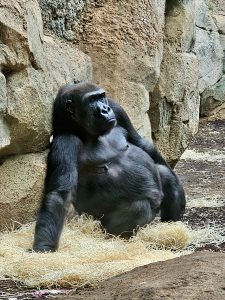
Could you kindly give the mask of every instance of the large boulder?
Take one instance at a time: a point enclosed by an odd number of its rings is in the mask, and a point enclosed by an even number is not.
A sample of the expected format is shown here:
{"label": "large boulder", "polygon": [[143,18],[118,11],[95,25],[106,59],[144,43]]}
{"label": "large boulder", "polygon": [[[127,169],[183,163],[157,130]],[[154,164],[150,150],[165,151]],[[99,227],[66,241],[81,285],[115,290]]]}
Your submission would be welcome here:
{"label": "large boulder", "polygon": [[33,0],[3,1],[4,3],[1,8],[0,13],[1,50],[0,53],[0,68],[1,72],[0,77],[1,84],[0,93],[0,127],[3,133],[0,142],[0,156],[7,155],[40,151],[46,148],[48,144],[51,127],[51,113],[52,103],[59,87],[63,84],[77,80],[82,80],[86,81],[91,79],[91,63],[89,57],[71,45],[53,38],[44,36],[40,9],[37,1]]}
{"label": "large boulder", "polygon": [[[201,23],[197,24],[204,33],[209,38],[214,38],[207,42],[202,40],[202,45],[200,49],[202,53],[202,56],[205,55],[205,61],[202,65],[202,69],[205,68],[206,75],[205,79],[202,73],[201,75],[200,84],[202,79],[206,83],[206,76],[209,80],[209,84],[204,85],[205,88],[201,96],[201,100],[200,113],[201,116],[211,116],[214,118],[225,118],[225,78],[221,76],[221,69],[224,74],[225,72],[225,8],[224,1],[218,0],[209,3],[209,9],[204,6],[204,10],[205,14],[202,14]],[[220,61],[221,53],[222,55],[222,66]],[[203,34],[200,38],[203,39]],[[204,52],[201,50],[204,49]]]}
{"label": "large boulder", "polygon": [[201,115],[203,116],[218,115],[220,119],[225,117],[225,74],[216,84],[206,89],[203,93],[201,97]]}
{"label": "large boulder", "polygon": [[167,6],[166,15],[163,60],[161,66],[161,70],[160,77],[152,93],[150,93],[150,107],[149,114],[152,126],[153,137],[158,147],[173,167],[188,145],[191,139],[198,129],[199,113],[199,106],[200,100],[198,90],[199,67],[197,57],[191,51],[194,37],[195,37],[195,1],[186,1]]}
{"label": "large boulder", "polygon": [[[0,33],[1,39],[0,62],[0,159],[5,162],[0,167],[0,184],[1,188],[0,207],[1,214],[0,221],[0,230],[15,222],[22,223],[32,220],[41,200],[44,183],[45,163],[44,154],[17,155],[32,152],[39,152],[48,147],[51,130],[51,118],[52,104],[60,85],[77,80],[87,81],[91,80],[92,68],[90,58],[68,42],[59,40],[58,38],[44,35],[40,8],[36,0],[26,0],[8,1],[2,0],[0,12]],[[6,161],[4,157],[13,155],[18,154]]]}
{"label": "large boulder", "polygon": [[196,32],[194,46],[192,52],[196,54],[199,62],[200,73],[199,80],[199,92],[202,93],[205,89],[214,84],[221,78],[223,69],[223,53],[222,48],[220,42],[220,38],[217,27],[214,21],[210,11],[204,0],[196,1],[196,12],[195,10],[196,18]]}
{"label": "large boulder", "polygon": [[89,1],[84,10],[75,29],[75,39],[81,49],[86,53],[91,56],[93,64],[93,81],[105,87],[111,97],[120,102],[128,113],[137,128],[142,135],[149,137],[151,136],[151,131],[149,119],[147,112],[149,107],[149,97],[148,93],[153,90],[160,73],[160,66],[162,58],[163,44],[164,11],[165,5],[164,0],[150,2],[146,0],[142,1],[133,0],[129,1],[124,0],[120,1],[111,0],[109,1]]}
{"label": "large boulder", "polygon": [[16,156],[6,160],[0,165],[0,184],[1,188],[0,207],[0,230],[19,226],[21,223],[25,223],[33,220],[41,201],[44,183],[46,164],[46,153],[39,153],[37,154],[29,154]]}
{"label": "large boulder", "polygon": [[[151,94],[150,102],[151,104],[149,113],[152,126],[153,137],[160,149],[172,166],[174,166],[198,129],[200,98],[199,94],[203,93],[201,102],[204,107],[201,108],[201,113],[207,109],[212,108],[221,104],[218,100],[208,103],[204,91],[209,90],[219,82],[223,73],[223,36],[222,32],[223,22],[222,17],[217,15],[213,18],[210,10],[205,1],[202,0],[198,1],[192,0],[190,1],[175,1],[167,3],[164,45],[163,60],[161,66],[161,71],[159,80],[154,90]],[[223,4],[217,3],[218,8]],[[218,90],[214,93],[218,94]]]}
{"label": "large boulder", "polygon": [[212,9],[212,16],[218,29],[218,32],[220,36],[220,42],[223,52],[223,73],[225,73],[225,5],[223,0],[216,0],[218,1],[214,1],[214,6]]}

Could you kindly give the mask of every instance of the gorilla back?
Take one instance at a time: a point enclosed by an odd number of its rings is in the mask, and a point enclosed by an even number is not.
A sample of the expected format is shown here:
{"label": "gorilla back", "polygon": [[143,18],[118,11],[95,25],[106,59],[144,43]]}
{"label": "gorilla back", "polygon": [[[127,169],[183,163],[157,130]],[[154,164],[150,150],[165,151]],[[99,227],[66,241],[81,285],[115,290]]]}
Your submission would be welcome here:
{"label": "gorilla back", "polygon": [[185,197],[183,189],[178,177],[163,158],[152,141],[145,140],[137,133],[124,110],[115,102],[107,98],[104,90],[91,84],[82,83],[66,85],[59,92],[54,103],[53,120],[53,140],[48,157],[44,196],[36,225],[33,249],[37,251],[53,251],[57,249],[62,228],[69,204],[73,203],[78,213],[88,213],[101,220],[102,225],[110,233],[129,237],[138,226],[142,226],[152,221],[160,209],[162,221],[179,220],[184,212],[185,204]]}

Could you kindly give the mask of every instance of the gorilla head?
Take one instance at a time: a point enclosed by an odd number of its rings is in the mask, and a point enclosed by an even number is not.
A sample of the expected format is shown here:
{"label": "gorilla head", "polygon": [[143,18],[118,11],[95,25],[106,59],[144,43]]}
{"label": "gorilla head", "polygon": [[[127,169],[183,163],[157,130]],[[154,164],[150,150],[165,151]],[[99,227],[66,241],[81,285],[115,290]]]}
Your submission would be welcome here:
{"label": "gorilla head", "polygon": [[[64,86],[59,92],[54,106],[55,114],[62,116],[62,112],[64,109],[64,116],[66,120],[66,125],[68,122],[68,118],[74,123],[74,127],[80,127],[85,130],[88,135],[95,136],[103,135],[111,130],[116,124],[116,118],[114,113],[112,109],[109,105],[107,97],[104,89],[99,88],[92,84],[81,83]],[[60,118],[56,117],[54,119],[58,120]]]}

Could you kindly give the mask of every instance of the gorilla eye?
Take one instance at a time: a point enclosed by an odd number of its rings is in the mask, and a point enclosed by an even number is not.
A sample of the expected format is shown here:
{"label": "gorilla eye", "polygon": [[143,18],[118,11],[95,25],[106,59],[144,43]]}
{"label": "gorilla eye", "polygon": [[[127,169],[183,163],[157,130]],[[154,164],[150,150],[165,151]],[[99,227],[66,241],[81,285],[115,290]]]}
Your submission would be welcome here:
{"label": "gorilla eye", "polygon": [[97,95],[93,95],[90,97],[90,101],[93,102],[97,100],[98,100],[99,96]]}
{"label": "gorilla eye", "polygon": [[107,104],[108,102],[106,97],[105,94],[93,94],[95,95],[91,95],[88,100],[92,103],[92,102],[99,101],[103,102]]}
{"label": "gorilla eye", "polygon": [[66,101],[66,110],[71,114],[73,114],[73,104],[72,99],[71,101],[70,99]]}

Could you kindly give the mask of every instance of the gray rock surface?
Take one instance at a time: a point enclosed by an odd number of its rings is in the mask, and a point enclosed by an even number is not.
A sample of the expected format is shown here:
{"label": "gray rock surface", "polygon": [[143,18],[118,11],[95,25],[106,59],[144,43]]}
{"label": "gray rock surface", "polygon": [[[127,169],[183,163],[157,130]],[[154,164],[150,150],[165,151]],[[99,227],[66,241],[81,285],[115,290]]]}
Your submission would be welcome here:
{"label": "gray rock surface", "polygon": [[74,80],[90,80],[91,76],[91,63],[89,57],[67,43],[43,35],[43,29],[40,9],[37,1],[33,0],[25,1],[19,0],[15,3],[6,1],[0,11],[1,25],[1,40],[2,44],[0,54],[0,66],[2,73],[0,79],[2,82],[0,94],[0,113],[1,127],[3,132],[0,142],[0,155],[7,155],[40,151],[47,148],[51,129],[51,111],[53,100],[58,90],[61,85]]}
{"label": "gray rock surface", "polygon": [[105,87],[111,97],[120,102],[126,110],[137,128],[141,134],[147,137],[151,137],[151,131],[150,124],[147,112],[149,107],[149,99],[148,92],[152,91],[159,77],[163,48],[163,37],[164,17],[165,1],[139,1],[135,0],[129,1],[121,0],[123,1],[89,1],[87,5],[76,29],[76,40],[80,48],[92,58],[93,66],[93,81]]}
{"label": "gray rock surface", "polygon": [[161,66],[161,71],[159,80],[154,90],[151,94],[149,115],[151,120],[153,136],[160,150],[171,164],[175,165],[177,161],[188,145],[193,135],[197,132],[199,117],[199,106],[200,100],[198,90],[199,67],[197,58],[194,54],[190,52],[195,35],[195,1],[189,1],[189,2],[169,7],[166,17],[164,45],[163,60]]}
{"label": "gray rock surface", "polygon": [[210,87],[204,91],[201,97],[201,115],[204,116],[209,116],[214,114],[220,110],[224,107],[225,101],[225,74],[216,84]]}
{"label": "gray rock surface", "polygon": [[39,153],[37,154],[31,154],[15,156],[3,162],[0,167],[0,185],[1,189],[0,206],[0,230],[3,229],[17,227],[22,223],[28,222],[33,220],[41,201],[46,167],[46,153]]}

